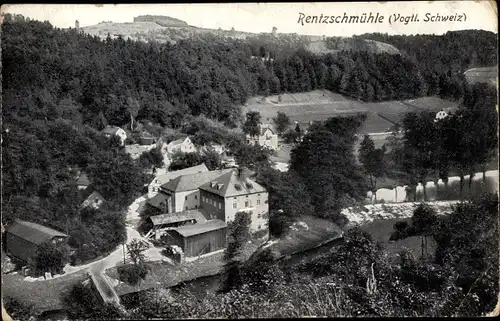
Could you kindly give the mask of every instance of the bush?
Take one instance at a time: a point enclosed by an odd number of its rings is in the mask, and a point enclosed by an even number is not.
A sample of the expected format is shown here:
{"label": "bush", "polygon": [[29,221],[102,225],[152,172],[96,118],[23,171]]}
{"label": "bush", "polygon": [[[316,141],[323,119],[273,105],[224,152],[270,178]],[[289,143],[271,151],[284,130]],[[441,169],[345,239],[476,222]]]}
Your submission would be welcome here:
{"label": "bush", "polygon": [[119,279],[124,282],[126,282],[132,285],[137,285],[142,278],[143,281],[146,277],[149,271],[148,267],[144,264],[135,264],[131,265],[126,265],[118,267],[117,271],[119,275]]}

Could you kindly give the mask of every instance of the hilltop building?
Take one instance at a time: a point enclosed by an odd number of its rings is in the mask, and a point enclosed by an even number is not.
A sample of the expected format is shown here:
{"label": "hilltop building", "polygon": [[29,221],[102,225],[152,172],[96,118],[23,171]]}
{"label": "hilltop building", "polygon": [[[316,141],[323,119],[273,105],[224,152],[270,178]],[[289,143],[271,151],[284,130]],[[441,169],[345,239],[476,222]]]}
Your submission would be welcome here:
{"label": "hilltop building", "polygon": [[111,126],[107,125],[102,131],[102,132],[105,136],[105,137],[109,138],[113,136],[118,136],[122,145],[124,145],[127,135],[125,131],[121,128],[116,126]]}

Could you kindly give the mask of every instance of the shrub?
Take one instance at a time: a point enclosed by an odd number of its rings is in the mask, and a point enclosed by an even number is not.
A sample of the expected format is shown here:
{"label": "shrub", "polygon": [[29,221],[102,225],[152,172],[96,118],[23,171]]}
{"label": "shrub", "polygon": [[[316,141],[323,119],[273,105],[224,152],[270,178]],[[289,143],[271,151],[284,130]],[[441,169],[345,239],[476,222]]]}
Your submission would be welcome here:
{"label": "shrub", "polygon": [[125,265],[118,267],[119,280],[126,282],[132,285],[137,285],[142,278],[143,281],[146,277],[149,271],[148,267],[144,264],[134,264],[130,265]]}

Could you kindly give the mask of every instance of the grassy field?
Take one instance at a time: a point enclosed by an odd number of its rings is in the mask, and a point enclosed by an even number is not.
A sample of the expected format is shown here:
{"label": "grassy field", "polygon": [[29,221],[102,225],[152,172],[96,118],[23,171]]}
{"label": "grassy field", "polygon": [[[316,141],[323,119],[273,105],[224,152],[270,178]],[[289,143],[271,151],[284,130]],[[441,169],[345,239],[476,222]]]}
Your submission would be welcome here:
{"label": "grassy field", "polygon": [[62,276],[51,280],[30,282],[25,280],[21,275],[2,275],[2,297],[10,297],[18,299],[19,301],[28,303],[33,305],[36,310],[40,312],[51,310],[64,309],[63,299],[69,292],[73,286],[87,279],[87,273],[84,271],[80,271],[66,276]]}
{"label": "grassy field", "polygon": [[297,121],[303,128],[307,128],[310,121],[317,121],[324,120],[330,117],[339,116],[347,116],[362,113],[367,114],[367,118],[359,132],[362,133],[378,133],[390,131],[396,122],[400,121],[406,112],[420,112],[424,110],[438,111],[442,108],[453,107],[457,104],[435,97],[425,97],[403,101],[369,102],[365,102],[349,99],[339,94],[335,94],[326,90],[316,90],[310,92],[302,93],[286,94],[264,97],[254,97],[248,100],[242,109],[244,113],[251,111],[257,111],[261,114],[263,123],[270,123],[276,115],[278,111],[285,112],[293,122]]}
{"label": "grassy field", "polygon": [[[375,220],[362,226],[361,228],[370,234],[375,242],[379,242],[391,257],[396,260],[398,254],[405,249],[410,251],[417,258],[421,256],[421,237],[416,236],[396,241],[390,241],[389,238],[394,231],[394,225],[396,222],[403,221],[410,222],[409,217],[404,219],[383,219]],[[427,249],[429,253],[433,253],[436,248],[436,242],[431,238],[427,238]]]}

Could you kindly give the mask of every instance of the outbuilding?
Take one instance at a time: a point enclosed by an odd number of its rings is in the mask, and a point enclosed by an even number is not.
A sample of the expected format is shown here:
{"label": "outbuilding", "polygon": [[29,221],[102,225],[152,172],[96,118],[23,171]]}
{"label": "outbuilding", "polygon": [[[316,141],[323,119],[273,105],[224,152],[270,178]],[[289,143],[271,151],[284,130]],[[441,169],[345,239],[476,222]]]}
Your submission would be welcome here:
{"label": "outbuilding", "polygon": [[168,232],[177,242],[182,249],[185,257],[194,257],[224,249],[227,244],[226,236],[227,234],[227,225],[224,221],[218,219],[210,220],[201,223],[192,225],[184,225]]}
{"label": "outbuilding", "polygon": [[8,226],[6,233],[6,247],[7,253],[16,258],[23,261],[27,261],[36,254],[36,251],[39,246],[46,242],[50,242],[55,245],[61,244],[67,240],[68,235],[48,227],[43,226],[35,223],[23,221],[18,219]]}

